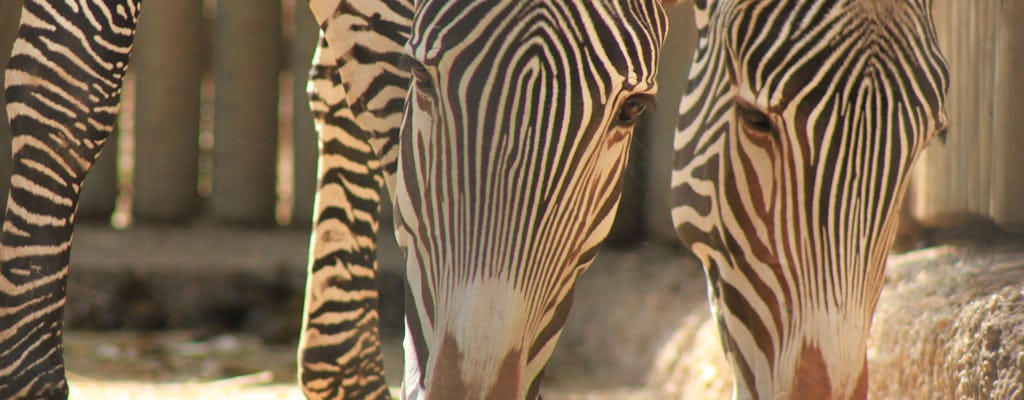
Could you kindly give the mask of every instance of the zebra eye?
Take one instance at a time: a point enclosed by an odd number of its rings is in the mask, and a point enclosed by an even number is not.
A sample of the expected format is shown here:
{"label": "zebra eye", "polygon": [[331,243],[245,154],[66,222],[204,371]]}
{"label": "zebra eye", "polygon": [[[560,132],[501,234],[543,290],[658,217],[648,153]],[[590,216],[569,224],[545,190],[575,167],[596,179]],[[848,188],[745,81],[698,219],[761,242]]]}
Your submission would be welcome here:
{"label": "zebra eye", "polygon": [[773,127],[769,116],[762,112],[748,105],[741,103],[737,103],[737,108],[739,117],[744,126],[753,131],[769,134],[773,132]]}
{"label": "zebra eye", "polygon": [[429,92],[433,90],[434,86],[432,77],[428,70],[420,62],[405,54],[402,59],[401,63],[409,69],[413,77],[414,82],[418,89]]}
{"label": "zebra eye", "polygon": [[939,138],[944,145],[946,142],[947,135],[948,131],[948,127],[944,127],[940,129],[933,135]]}
{"label": "zebra eye", "polygon": [[417,64],[412,67],[411,71],[414,78],[415,83],[420,90],[431,92],[434,88],[434,83],[432,78],[430,74],[423,66]]}
{"label": "zebra eye", "polygon": [[639,117],[653,101],[653,98],[649,95],[639,94],[628,97],[620,108],[617,121],[619,125],[626,125],[626,126],[635,124]]}

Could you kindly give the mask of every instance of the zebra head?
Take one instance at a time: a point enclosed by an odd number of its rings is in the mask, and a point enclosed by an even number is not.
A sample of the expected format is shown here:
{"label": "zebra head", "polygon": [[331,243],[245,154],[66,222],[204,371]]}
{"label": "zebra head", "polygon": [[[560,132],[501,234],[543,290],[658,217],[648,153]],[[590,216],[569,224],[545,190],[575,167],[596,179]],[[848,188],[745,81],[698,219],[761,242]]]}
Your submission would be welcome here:
{"label": "zebra head", "polygon": [[911,167],[928,140],[945,129],[944,98],[949,76],[936,37],[929,0],[699,0],[695,3],[699,42],[674,144],[676,152],[672,181],[673,217],[679,236],[702,261],[708,280],[709,299],[736,382],[735,398],[826,399],[865,398],[867,389],[866,338],[882,285],[885,259],[893,241],[899,207]]}
{"label": "zebra head", "polygon": [[658,55],[668,26],[662,4],[654,0],[433,1],[418,1],[406,51],[414,80],[406,101],[395,193],[396,229],[400,244],[406,251],[408,284],[405,393],[406,398],[449,399],[536,399],[542,370],[561,331],[571,303],[576,277],[588,267],[609,230],[617,207],[630,141],[638,116],[653,99]]}

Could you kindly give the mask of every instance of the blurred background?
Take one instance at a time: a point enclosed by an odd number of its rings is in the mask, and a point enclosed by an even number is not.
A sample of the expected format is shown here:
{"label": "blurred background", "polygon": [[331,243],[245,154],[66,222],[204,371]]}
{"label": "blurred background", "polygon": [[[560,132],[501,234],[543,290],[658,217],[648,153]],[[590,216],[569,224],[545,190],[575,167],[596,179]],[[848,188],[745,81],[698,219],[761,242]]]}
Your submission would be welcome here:
{"label": "blurred background", "polygon": [[[246,332],[262,343],[281,344],[289,353],[298,331],[316,177],[316,139],[304,89],[318,29],[304,2],[292,0],[147,0],[144,5],[117,132],[85,184],[80,204],[69,286],[68,325],[73,330],[177,331],[182,341],[207,340],[231,332]],[[668,190],[676,114],[695,42],[691,7],[686,4],[670,10],[670,34],[660,66],[660,108],[646,114],[635,139],[622,202],[607,249],[584,277],[571,321],[553,363],[563,363],[579,374],[601,377],[608,386],[642,384],[658,346],[693,308],[705,307],[702,272],[680,247],[670,221]],[[951,124],[944,142],[936,140],[919,160],[903,213],[902,248],[926,245],[925,227],[973,219],[987,220],[1004,230],[1024,234],[1024,79],[1024,3],[999,0],[935,0],[934,15],[952,77],[948,106]],[[402,259],[393,243],[389,205],[383,207],[380,280],[383,334],[398,338],[402,332]],[[4,66],[16,33],[20,0],[0,0],[0,66]],[[616,320],[616,306],[625,322],[635,323],[638,308],[651,315],[648,333],[632,338],[593,339],[592,330],[632,332]],[[9,128],[0,106],[0,154],[10,154]],[[113,345],[103,350],[108,357],[126,356],[123,348]],[[0,176],[9,176],[10,158],[0,156]],[[246,373],[246,369],[220,366],[221,375]],[[92,355],[102,346],[91,342],[83,348]],[[0,192],[7,192],[7,179],[0,179]],[[591,351],[616,347],[621,351]]]}
{"label": "blurred background", "polygon": [[[150,223],[183,226],[197,223],[258,228],[309,227],[315,185],[316,141],[305,93],[306,77],[318,30],[304,2],[291,0],[149,0],[145,5],[123,98],[122,115],[115,140],[109,143],[86,185],[79,211],[80,221],[107,223],[118,228]],[[1022,123],[1024,82],[1016,78],[1024,66],[1024,44],[1012,2],[938,0],[935,6],[935,20],[952,75],[949,103],[951,126],[945,143],[936,142],[919,162],[907,213],[919,219],[964,211],[985,215],[1010,228],[1024,224],[1024,209],[1017,206],[1024,195],[1024,185],[1013,184],[1013,174],[1024,169],[1024,160],[1016,154],[1024,143],[1024,134],[1017,133]],[[676,242],[668,216],[667,182],[671,166],[671,143],[677,109],[694,43],[689,6],[672,9],[673,29],[662,59],[661,106],[656,112],[648,113],[636,139],[627,186],[611,242],[625,244],[645,240]],[[20,0],[0,0],[0,50],[7,55],[15,35]],[[6,157],[0,160],[0,171],[6,175],[10,168]],[[9,136],[6,124],[0,130]],[[1,150],[9,153],[9,142]]]}

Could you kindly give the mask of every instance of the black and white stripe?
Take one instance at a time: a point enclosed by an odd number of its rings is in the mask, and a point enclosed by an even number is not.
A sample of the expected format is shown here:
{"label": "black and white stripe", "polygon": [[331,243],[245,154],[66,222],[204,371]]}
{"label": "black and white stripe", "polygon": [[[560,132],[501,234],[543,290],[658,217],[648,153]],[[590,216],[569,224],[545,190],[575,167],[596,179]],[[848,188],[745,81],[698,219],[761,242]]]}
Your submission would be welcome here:
{"label": "black and white stripe", "polygon": [[378,322],[376,278],[377,261],[376,244],[382,188],[392,182],[397,163],[397,146],[405,96],[410,81],[408,72],[400,62],[412,17],[412,3],[404,0],[343,1],[328,0],[309,2],[322,33],[309,82],[311,104],[320,141],[317,192],[307,285],[303,335],[299,351],[299,374],[304,393],[308,399],[387,399],[389,395],[384,379]]}
{"label": "black and white stripe", "polygon": [[407,364],[405,396],[412,399],[487,398],[537,398],[542,369],[562,329],[571,301],[575,279],[592,261],[611,224],[618,201],[633,125],[630,117],[654,94],[657,58],[667,27],[661,4],[647,0],[575,1],[515,1],[425,1],[418,3],[408,50],[415,82],[409,95],[402,134],[395,198],[399,242],[407,251],[407,274],[411,301],[407,307]]}
{"label": "black and white stripe", "polygon": [[[590,264],[612,221],[634,122],[654,92],[657,57],[667,26],[660,2],[654,0],[422,2],[415,10],[409,0],[310,1],[323,35],[311,76],[310,93],[321,143],[318,190],[299,373],[307,398],[388,398],[382,377],[374,284],[380,188],[387,187],[397,201],[399,238],[409,255],[409,370],[405,395],[414,398],[536,397],[542,369],[566,318],[575,277]],[[7,76],[8,114],[13,118],[15,171],[0,253],[0,398],[66,398],[61,348],[61,320],[75,206],[81,183],[111,131],[140,4],[137,0],[68,2],[29,0]],[[420,80],[410,92],[409,55]]]}
{"label": "black and white stripe", "polygon": [[24,5],[19,33],[6,72],[5,97],[13,134],[13,172],[0,245],[0,392],[0,398],[65,398],[68,391],[64,376],[61,330],[74,214],[80,189],[86,173],[98,155],[115,122],[123,78],[138,16],[138,2],[52,2],[27,0]]}
{"label": "black and white stripe", "polygon": [[945,129],[944,97],[949,79],[932,24],[930,0],[834,0],[712,1],[696,1],[699,42],[675,140],[675,165],[672,176],[673,216],[680,237],[703,262],[708,279],[709,297],[736,380],[736,398],[865,398],[867,385],[865,345],[873,311],[880,293],[885,259],[893,239],[899,207],[912,164],[932,136]]}
{"label": "black and white stripe", "polygon": [[[0,263],[0,399],[67,398],[61,347],[61,323],[75,208],[81,184],[113,127],[119,104],[119,93],[132,44],[140,1],[26,1],[20,31],[7,72],[7,110],[12,119],[15,153],[12,191],[4,223]],[[300,375],[307,398],[388,398],[383,380],[377,324],[375,276],[377,218],[383,171],[394,170],[396,144],[408,77],[394,61],[390,69],[372,58],[352,60],[334,55],[320,58],[314,69],[312,96],[321,138],[320,176],[301,358]],[[401,54],[412,13],[408,2],[365,1],[355,5],[337,1],[311,1],[325,31],[350,30],[361,34],[339,35],[382,54]],[[372,75],[395,81],[391,92],[373,88],[357,91],[341,85],[343,73],[368,65],[352,81]],[[380,13],[390,20],[378,30],[387,34],[384,40],[337,21],[349,22],[366,10],[365,20],[381,22]],[[382,116],[380,121],[360,121],[365,112]],[[383,107],[373,107],[374,102],[384,101]],[[340,41],[335,49],[351,44]]]}

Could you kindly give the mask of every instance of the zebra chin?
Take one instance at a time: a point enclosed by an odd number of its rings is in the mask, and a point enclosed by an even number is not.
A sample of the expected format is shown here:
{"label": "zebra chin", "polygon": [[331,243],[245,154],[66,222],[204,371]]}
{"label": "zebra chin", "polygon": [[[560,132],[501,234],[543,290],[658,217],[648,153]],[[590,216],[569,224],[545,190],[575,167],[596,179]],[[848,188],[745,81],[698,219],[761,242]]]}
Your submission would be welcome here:
{"label": "zebra chin", "polygon": [[862,358],[860,363],[853,362],[836,368],[831,368],[827,365],[821,349],[815,346],[804,346],[800,353],[790,394],[782,396],[775,396],[787,399],[858,400],[867,399],[868,377],[866,359]]}
{"label": "zebra chin", "polygon": [[405,344],[406,362],[403,399],[434,400],[452,400],[469,399],[507,400],[537,399],[544,365],[549,357],[564,323],[564,316],[571,301],[571,293],[559,297],[558,308],[546,309],[509,281],[495,278],[479,279],[453,286],[437,305],[434,327],[422,326],[423,332],[416,329],[416,318],[408,318]]}
{"label": "zebra chin", "polygon": [[[494,362],[476,362],[467,358],[452,335],[446,335],[437,354],[436,360],[424,399],[429,400],[462,399],[501,399],[514,400],[523,399],[526,390],[523,386],[523,357],[521,349],[511,349]],[[473,371],[473,367],[480,370]]]}
{"label": "zebra chin", "polygon": [[[447,336],[438,354],[438,362],[434,367],[430,378],[422,384],[404,388],[402,398],[410,400],[484,399],[493,400],[516,400],[537,398],[537,383],[525,387],[523,377],[522,352],[519,348],[507,352],[498,365],[497,369],[489,369],[481,374],[471,374],[478,376],[485,375],[489,379],[479,380],[466,376],[465,369],[475,363],[469,362],[452,337]],[[413,371],[407,371],[407,377],[419,375],[418,367],[412,367]],[[539,383],[540,377],[536,376],[534,382]]]}

